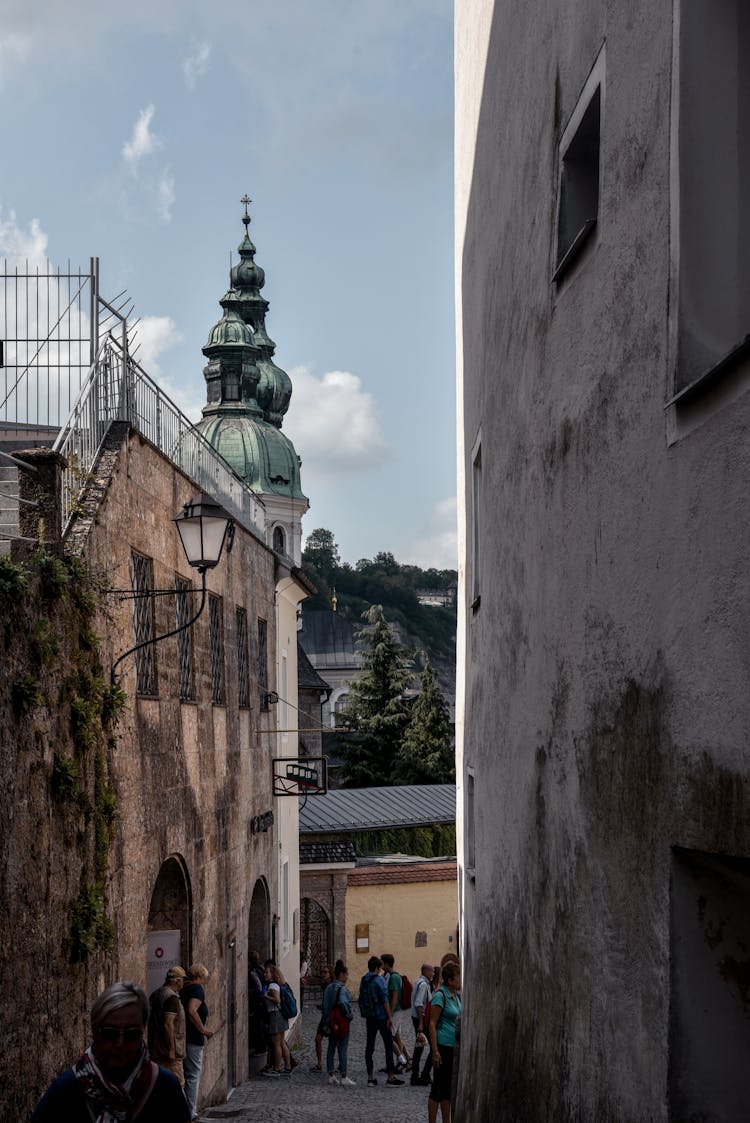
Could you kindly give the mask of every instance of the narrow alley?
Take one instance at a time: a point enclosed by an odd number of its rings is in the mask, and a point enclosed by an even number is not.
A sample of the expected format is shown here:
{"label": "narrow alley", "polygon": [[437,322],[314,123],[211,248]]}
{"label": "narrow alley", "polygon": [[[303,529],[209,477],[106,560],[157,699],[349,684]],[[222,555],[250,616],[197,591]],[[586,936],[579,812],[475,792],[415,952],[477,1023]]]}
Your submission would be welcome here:
{"label": "narrow alley", "polygon": [[[320,1013],[317,1005],[312,1001],[302,1012],[302,1041],[293,1051],[297,1066],[290,1078],[269,1079],[259,1075],[235,1089],[228,1103],[203,1110],[201,1120],[231,1119],[243,1123],[318,1123],[339,1117],[350,1123],[403,1123],[427,1119],[428,1087],[411,1087],[407,1073],[403,1087],[386,1087],[385,1074],[377,1072],[378,1087],[367,1087],[364,1060],[365,1037],[363,1020],[356,1011],[352,1025],[349,1049],[349,1076],[356,1081],[356,1087],[329,1086],[325,1070],[325,1042],[323,1056],[323,1074],[309,1070],[315,1062],[314,1037]],[[375,1054],[376,1071],[383,1063],[383,1046],[378,1042]]]}

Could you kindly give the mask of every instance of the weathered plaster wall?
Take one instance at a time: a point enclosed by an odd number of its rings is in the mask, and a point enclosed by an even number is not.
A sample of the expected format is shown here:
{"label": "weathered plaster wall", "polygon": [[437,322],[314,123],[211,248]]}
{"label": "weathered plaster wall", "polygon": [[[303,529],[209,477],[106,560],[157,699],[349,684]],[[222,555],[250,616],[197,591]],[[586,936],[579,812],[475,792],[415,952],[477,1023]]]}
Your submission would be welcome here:
{"label": "weathered plaster wall", "polygon": [[[262,543],[238,527],[232,551],[208,575],[208,589],[222,598],[224,637],[226,705],[212,705],[207,608],[193,629],[196,702],[179,702],[176,640],[167,640],[156,646],[158,698],[135,698],[133,658],[120,667],[129,702],[112,765],[121,811],[110,881],[111,904],[116,927],[117,952],[107,967],[107,978],[122,977],[145,981],[146,943],[151,896],[163,861],[179,855],[188,873],[192,903],[190,960],[204,962],[212,973],[206,991],[215,1035],[207,1046],[201,1088],[205,1100],[223,1100],[229,1073],[227,1024],[229,956],[234,957],[236,1016],[234,1058],[235,1080],[248,1073],[247,942],[264,954],[271,954],[271,917],[265,935],[249,928],[250,899],[258,877],[270,887],[272,910],[278,910],[278,856],[275,830],[252,835],[251,819],[273,809],[270,761],[276,750],[275,712],[259,712],[257,683],[257,617],[268,620],[268,686],[275,690],[274,557]],[[171,519],[195,492],[194,485],[146,442],[132,434],[109,449],[109,475],[82,545],[86,561],[106,572],[114,588],[128,588],[130,549],[153,558],[155,588],[171,588],[176,574],[192,577]],[[130,603],[112,598],[111,623],[98,623],[110,661],[134,643]],[[247,607],[251,683],[249,711],[238,709],[235,606]],[[173,597],[156,598],[156,634],[175,627]]]}
{"label": "weathered plaster wall", "polygon": [[[449,952],[456,952],[456,934],[458,911],[455,876],[445,870],[445,880],[388,882],[384,878],[373,884],[357,883],[357,879],[372,866],[350,871],[346,899],[346,960],[354,990],[367,969],[367,961],[370,955],[394,954],[397,970],[406,972],[413,983],[420,972],[421,964],[426,961],[438,964],[442,956]],[[355,931],[358,924],[369,924],[369,951],[356,951]]]}
{"label": "weathered plaster wall", "polygon": [[[458,352],[463,564],[460,614],[465,674],[459,711],[465,724],[458,763],[476,774],[476,883],[462,883],[465,1004],[459,1123],[489,1120],[650,1120],[667,1119],[671,847],[680,846],[737,855],[750,854],[747,667],[750,662],[747,554],[750,402],[746,394],[698,418],[681,441],[667,445],[663,407],[672,389],[667,319],[670,296],[670,144],[672,5],[586,0],[576,5],[538,0],[521,8],[504,0],[458,0],[456,14]],[[592,65],[605,41],[607,70],[602,129],[600,213],[595,236],[563,284],[553,285],[558,141]],[[471,448],[481,433],[483,478],[481,603],[473,613],[466,596]]]}

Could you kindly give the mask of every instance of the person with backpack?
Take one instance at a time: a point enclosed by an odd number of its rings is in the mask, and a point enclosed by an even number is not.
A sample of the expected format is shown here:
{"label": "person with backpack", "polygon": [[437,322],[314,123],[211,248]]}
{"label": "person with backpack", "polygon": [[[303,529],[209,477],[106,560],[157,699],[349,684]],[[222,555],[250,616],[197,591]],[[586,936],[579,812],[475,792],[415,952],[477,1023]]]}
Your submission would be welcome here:
{"label": "person with backpack", "polygon": [[434,1074],[428,1101],[428,1123],[436,1123],[439,1106],[443,1123],[451,1123],[451,1098],[454,1050],[456,1041],[456,1021],[461,1012],[460,981],[460,967],[455,961],[448,961],[442,968],[442,983],[432,996],[431,1003],[429,1028]]}
{"label": "person with backpack", "polygon": [[268,1030],[271,1041],[272,1059],[272,1068],[263,1071],[263,1075],[269,1077],[278,1077],[282,1074],[281,1065],[282,1057],[284,1062],[283,1074],[290,1077],[292,1069],[290,1052],[285,1040],[285,1034],[289,1027],[290,1008],[282,1000],[282,996],[288,1000],[286,993],[290,989],[279,967],[274,964],[265,968],[266,989],[264,997],[268,1016]]}
{"label": "person with backpack", "polygon": [[[335,969],[335,978],[326,988],[323,995],[322,1009],[323,1019],[328,1027],[327,1069],[329,1085],[355,1086],[356,1082],[349,1078],[347,1074],[348,1048],[350,1025],[353,1017],[350,994],[347,988],[348,970],[344,963],[338,960]],[[337,1049],[339,1060],[339,1076],[335,1076],[334,1067]]]}
{"label": "person with backpack", "polygon": [[405,1041],[407,1026],[403,1012],[411,1009],[412,985],[407,976],[396,971],[394,955],[385,953],[380,956],[384,966],[386,983],[391,1014],[392,1027],[398,1071],[411,1071],[411,1058]]}
{"label": "person with backpack", "polygon": [[391,1017],[386,984],[382,976],[383,963],[376,955],[368,960],[368,972],[361,978],[358,1001],[361,1016],[366,1019],[366,1042],[365,1057],[368,1086],[378,1085],[373,1068],[374,1046],[379,1033],[384,1043],[386,1058],[387,1086],[397,1086],[405,1084],[396,1075],[393,1053],[393,1039],[391,1029]]}

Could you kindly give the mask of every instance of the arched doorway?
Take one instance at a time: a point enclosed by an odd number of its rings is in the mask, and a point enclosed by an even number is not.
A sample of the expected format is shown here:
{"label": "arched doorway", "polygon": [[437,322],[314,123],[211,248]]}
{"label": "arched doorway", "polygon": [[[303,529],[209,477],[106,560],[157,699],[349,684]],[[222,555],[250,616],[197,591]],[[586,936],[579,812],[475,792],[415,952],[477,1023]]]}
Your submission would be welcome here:
{"label": "arched doorway", "polygon": [[187,967],[191,958],[191,924],[192,908],[189,875],[184,861],[180,855],[172,855],[161,864],[151,897],[148,920],[147,986],[151,989],[162,984],[167,967],[177,964]]}
{"label": "arched doorway", "polygon": [[301,902],[302,921],[301,926],[301,951],[309,966],[309,976],[311,985],[320,985],[322,967],[331,960],[331,926],[329,917],[322,905],[312,898],[303,898]]}
{"label": "arched doorway", "polygon": [[257,953],[261,964],[271,955],[271,921],[270,898],[266,879],[258,878],[254,886],[250,904],[248,922],[248,982],[247,986],[249,1027],[248,1037],[250,1058],[255,1054],[265,1054],[267,1039],[262,1001],[250,979],[251,953]]}

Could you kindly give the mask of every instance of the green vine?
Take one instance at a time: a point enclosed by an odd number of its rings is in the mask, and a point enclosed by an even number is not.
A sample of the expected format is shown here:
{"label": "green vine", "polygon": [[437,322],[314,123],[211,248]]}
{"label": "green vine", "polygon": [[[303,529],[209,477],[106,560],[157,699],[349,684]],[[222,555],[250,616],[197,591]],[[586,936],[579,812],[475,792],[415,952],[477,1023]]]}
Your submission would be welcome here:
{"label": "green vine", "polygon": [[28,588],[28,577],[25,568],[21,565],[13,562],[8,555],[2,555],[0,559],[0,596],[5,600],[14,601],[23,596]]}
{"label": "green vine", "polygon": [[40,681],[31,674],[24,674],[14,681],[11,690],[12,705],[14,712],[17,716],[25,716],[42,704],[43,698]]}
{"label": "green vine", "polygon": [[398,853],[430,858],[435,857],[452,856],[456,855],[456,833],[455,824],[436,824],[431,826],[348,832],[326,835],[325,841],[352,842],[358,857]]}

